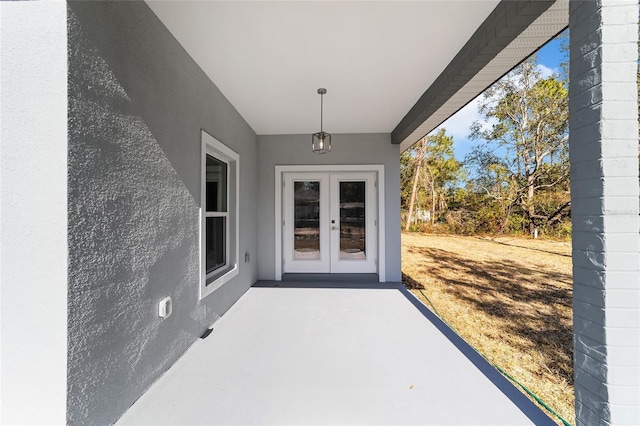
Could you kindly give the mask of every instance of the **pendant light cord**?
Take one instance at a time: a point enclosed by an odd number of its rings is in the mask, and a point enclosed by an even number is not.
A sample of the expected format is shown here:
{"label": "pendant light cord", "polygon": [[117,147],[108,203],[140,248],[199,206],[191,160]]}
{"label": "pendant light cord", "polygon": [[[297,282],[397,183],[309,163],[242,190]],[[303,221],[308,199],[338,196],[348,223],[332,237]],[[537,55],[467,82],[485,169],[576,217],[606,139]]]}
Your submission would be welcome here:
{"label": "pendant light cord", "polygon": [[321,94],[321,134],[323,131],[323,94]]}

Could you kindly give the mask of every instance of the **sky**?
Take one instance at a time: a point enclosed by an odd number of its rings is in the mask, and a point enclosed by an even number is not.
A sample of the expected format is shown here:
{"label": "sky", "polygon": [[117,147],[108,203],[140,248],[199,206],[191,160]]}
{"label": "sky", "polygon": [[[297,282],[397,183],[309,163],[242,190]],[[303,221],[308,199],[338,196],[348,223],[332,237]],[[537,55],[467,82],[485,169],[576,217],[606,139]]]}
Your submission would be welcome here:
{"label": "sky", "polygon": [[[453,136],[454,142],[454,152],[455,158],[459,161],[463,161],[465,156],[470,152],[472,147],[479,142],[469,139],[471,124],[475,121],[480,121],[481,117],[478,111],[479,104],[482,99],[482,93],[432,132],[432,134],[437,132],[440,128],[445,127],[447,135]],[[557,38],[552,40],[542,47],[538,52],[538,63],[544,77],[548,77],[554,73],[559,73],[563,53],[561,51],[561,41]]]}

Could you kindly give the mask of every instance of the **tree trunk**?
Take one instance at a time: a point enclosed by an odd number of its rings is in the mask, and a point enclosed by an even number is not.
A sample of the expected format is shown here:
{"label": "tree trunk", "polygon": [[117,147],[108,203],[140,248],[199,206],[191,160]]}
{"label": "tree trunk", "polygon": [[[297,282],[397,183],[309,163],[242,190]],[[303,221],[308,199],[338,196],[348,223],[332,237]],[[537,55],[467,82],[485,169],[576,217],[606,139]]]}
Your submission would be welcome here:
{"label": "tree trunk", "polygon": [[418,162],[416,167],[413,184],[408,215],[405,230],[409,231],[412,221],[414,205],[416,196],[417,188],[421,165],[421,162]]}
{"label": "tree trunk", "polygon": [[435,223],[435,203],[436,205],[435,198],[435,180],[436,179],[432,178],[430,184],[431,182],[432,200],[432,205],[430,214],[431,218],[431,222],[433,226]]}
{"label": "tree trunk", "polygon": [[534,193],[534,177],[532,174],[527,176],[528,191],[527,192],[527,202],[529,221],[529,227],[530,235],[533,236],[534,234],[535,226],[534,222],[535,208],[533,201]]}

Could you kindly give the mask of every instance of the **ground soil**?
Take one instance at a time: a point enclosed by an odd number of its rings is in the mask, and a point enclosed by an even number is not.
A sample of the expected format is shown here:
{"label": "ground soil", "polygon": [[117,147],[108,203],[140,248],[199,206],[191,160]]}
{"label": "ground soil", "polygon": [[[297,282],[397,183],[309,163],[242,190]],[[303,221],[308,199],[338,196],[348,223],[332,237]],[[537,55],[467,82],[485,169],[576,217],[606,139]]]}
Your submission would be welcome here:
{"label": "ground soil", "polygon": [[574,407],[572,348],[572,305],[571,243],[525,238],[494,238],[402,233],[402,258],[403,280],[406,286],[431,309],[433,309],[469,343],[486,356],[489,361],[503,369],[534,393],[571,424],[575,422]]}

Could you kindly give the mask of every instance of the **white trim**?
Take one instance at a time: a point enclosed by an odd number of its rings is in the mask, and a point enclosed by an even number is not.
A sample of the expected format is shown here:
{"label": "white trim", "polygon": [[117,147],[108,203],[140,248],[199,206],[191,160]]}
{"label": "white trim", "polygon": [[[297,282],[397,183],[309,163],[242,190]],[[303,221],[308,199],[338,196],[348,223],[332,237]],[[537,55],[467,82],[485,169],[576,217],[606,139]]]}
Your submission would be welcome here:
{"label": "white trim", "polygon": [[378,210],[375,182],[377,178],[377,173],[371,171],[367,172],[330,173],[330,184],[331,200],[330,204],[331,212],[331,219],[336,219],[339,226],[341,225],[340,208],[340,198],[339,185],[341,182],[358,181],[365,183],[365,212],[366,222],[365,226],[366,240],[365,259],[354,260],[350,259],[341,259],[340,246],[340,233],[332,234],[330,254],[331,256],[331,271],[337,273],[350,273],[357,269],[360,273],[377,273],[378,269],[377,266],[379,253],[377,246],[379,237],[376,233],[377,226],[374,224],[377,222]]}
{"label": "white trim", "polygon": [[386,259],[385,236],[386,231],[385,210],[385,180],[384,165],[376,165],[275,165],[275,266],[275,275],[274,279],[279,282],[282,278],[282,213],[283,193],[282,189],[283,179],[283,174],[291,172],[334,172],[338,173],[351,172],[376,172],[377,186],[376,190],[377,202],[378,242],[377,248],[378,254],[378,274],[380,282],[386,282]]}
{"label": "white trim", "polygon": [[282,212],[283,208],[282,203],[282,189],[283,180],[282,182],[283,173],[280,169],[281,166],[276,166],[275,169],[275,280],[280,282],[282,275],[282,229],[283,225]]}
{"label": "white trim", "polygon": [[[329,229],[329,217],[330,213],[328,209],[330,188],[329,175],[325,173],[317,173],[305,172],[303,173],[283,173],[284,180],[282,204],[283,218],[283,236],[282,240],[283,272],[294,272],[327,273],[331,270],[330,242],[331,236]],[[317,181],[320,186],[319,200],[320,212],[319,230],[320,250],[319,259],[294,259],[294,216],[293,212],[294,200],[294,188],[295,182],[300,180]]]}
{"label": "white trim", "polygon": [[[203,130],[201,134],[202,141],[201,162],[201,202],[199,215],[200,219],[199,235],[200,257],[200,268],[199,299],[201,300],[207,296],[239,274],[239,210],[240,188],[239,184],[240,176],[240,162],[239,155]],[[233,206],[229,203],[230,191],[227,191],[227,200],[228,212],[226,217],[234,216],[235,220],[233,227],[230,221],[227,225],[227,236],[226,241],[227,263],[234,262],[231,269],[206,286],[207,274],[206,275],[205,225],[206,213],[204,203],[206,199],[206,158],[207,154],[227,163],[227,183],[231,183],[231,174],[233,169],[235,184],[235,202]],[[235,242],[235,256],[231,260],[229,248],[232,237]],[[232,206],[234,211],[231,211]]]}

